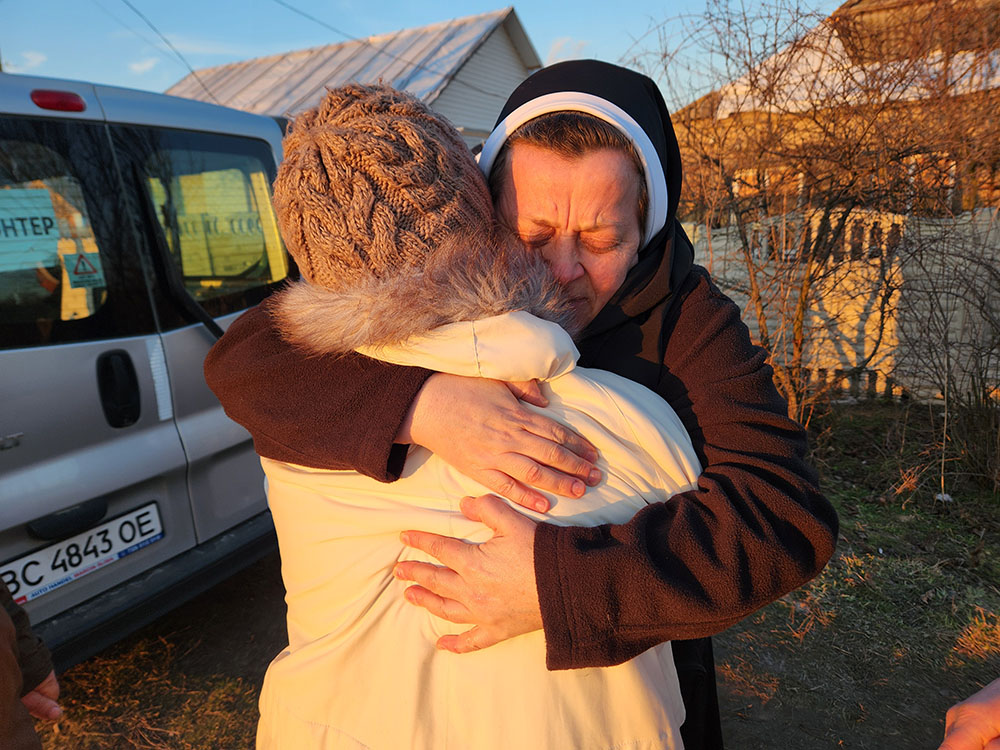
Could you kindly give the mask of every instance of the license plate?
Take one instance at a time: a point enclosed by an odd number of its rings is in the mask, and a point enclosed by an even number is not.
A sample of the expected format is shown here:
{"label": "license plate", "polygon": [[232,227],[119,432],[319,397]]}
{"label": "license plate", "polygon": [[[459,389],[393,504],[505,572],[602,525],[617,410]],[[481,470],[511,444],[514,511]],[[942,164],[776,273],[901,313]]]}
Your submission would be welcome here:
{"label": "license plate", "polygon": [[3,564],[0,568],[0,575],[18,604],[30,601],[115,562],[163,538],[163,533],[157,505],[153,502],[82,533]]}

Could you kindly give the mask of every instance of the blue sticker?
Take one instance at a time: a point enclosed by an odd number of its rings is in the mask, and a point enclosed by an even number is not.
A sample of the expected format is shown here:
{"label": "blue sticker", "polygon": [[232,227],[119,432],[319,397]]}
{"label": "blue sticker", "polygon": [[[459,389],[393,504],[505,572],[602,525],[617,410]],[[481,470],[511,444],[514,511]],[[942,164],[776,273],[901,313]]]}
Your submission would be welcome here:
{"label": "blue sticker", "polygon": [[58,245],[59,231],[50,193],[47,189],[10,189],[0,191],[0,272],[28,270],[59,265]]}
{"label": "blue sticker", "polygon": [[106,285],[99,253],[89,253],[81,251],[74,254],[68,254],[63,257],[63,261],[71,288],[102,288]]}

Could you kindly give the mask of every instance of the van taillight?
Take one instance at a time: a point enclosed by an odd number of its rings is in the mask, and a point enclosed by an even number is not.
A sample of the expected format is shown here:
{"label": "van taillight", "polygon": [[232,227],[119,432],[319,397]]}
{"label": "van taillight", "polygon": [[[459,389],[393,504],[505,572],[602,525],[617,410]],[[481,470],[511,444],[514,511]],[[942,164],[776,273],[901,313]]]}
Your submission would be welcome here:
{"label": "van taillight", "polygon": [[74,112],[83,112],[86,108],[86,103],[77,93],[53,90],[37,89],[31,92],[31,99],[40,108],[51,110]]}

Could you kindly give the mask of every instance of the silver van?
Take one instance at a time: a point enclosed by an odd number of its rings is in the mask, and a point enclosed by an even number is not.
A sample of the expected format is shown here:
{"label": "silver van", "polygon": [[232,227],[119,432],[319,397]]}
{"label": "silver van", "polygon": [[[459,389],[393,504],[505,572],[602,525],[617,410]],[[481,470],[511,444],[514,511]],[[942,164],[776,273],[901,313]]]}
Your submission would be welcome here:
{"label": "silver van", "polygon": [[92,84],[0,73],[0,562],[0,575],[63,667],[88,656],[275,548],[261,470],[248,434],[225,416],[201,374],[204,356],[229,321],[267,295],[294,271],[281,242],[270,200],[270,188],[280,156],[282,128],[274,119],[175,97]]}

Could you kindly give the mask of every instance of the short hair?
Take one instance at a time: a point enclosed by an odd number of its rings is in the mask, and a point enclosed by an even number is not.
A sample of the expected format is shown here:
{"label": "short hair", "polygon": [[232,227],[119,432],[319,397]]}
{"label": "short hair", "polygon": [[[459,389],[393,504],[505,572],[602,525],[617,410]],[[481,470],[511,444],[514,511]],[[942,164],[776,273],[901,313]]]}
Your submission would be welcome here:
{"label": "short hair", "polygon": [[636,169],[639,190],[638,211],[639,227],[644,227],[649,207],[649,196],[645,173],[635,144],[621,131],[610,123],[588,114],[571,111],[562,111],[542,115],[529,121],[515,130],[506,140],[499,151],[488,176],[489,187],[495,203],[499,200],[502,181],[510,160],[510,150],[516,143],[525,143],[551,151],[567,158],[577,158],[594,151],[609,149],[624,153]]}

